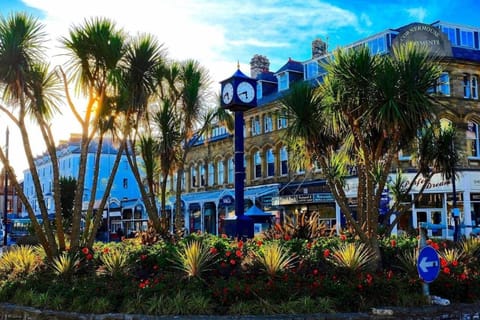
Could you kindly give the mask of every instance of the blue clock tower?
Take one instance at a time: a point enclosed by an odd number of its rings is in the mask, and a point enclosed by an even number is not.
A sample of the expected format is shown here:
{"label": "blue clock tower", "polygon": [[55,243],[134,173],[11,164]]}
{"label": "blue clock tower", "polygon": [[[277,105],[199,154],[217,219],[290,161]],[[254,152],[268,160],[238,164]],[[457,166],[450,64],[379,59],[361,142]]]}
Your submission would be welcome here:
{"label": "blue clock tower", "polygon": [[235,155],[234,159],[235,171],[235,179],[234,183],[235,191],[236,237],[240,239],[247,238],[253,238],[254,234],[253,220],[244,214],[244,181],[245,177],[244,158],[244,144],[243,127],[244,125],[243,112],[257,106],[256,95],[256,80],[249,77],[242,73],[238,67],[237,71],[228,79],[221,81],[221,107],[233,111],[235,116],[234,133],[234,139]]}

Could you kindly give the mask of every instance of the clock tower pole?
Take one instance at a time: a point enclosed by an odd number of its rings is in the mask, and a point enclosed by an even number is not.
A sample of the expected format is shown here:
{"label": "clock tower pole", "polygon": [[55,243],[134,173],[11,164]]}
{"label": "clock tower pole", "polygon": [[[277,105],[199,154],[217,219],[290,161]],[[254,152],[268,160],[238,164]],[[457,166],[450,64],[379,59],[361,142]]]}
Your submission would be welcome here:
{"label": "clock tower pole", "polygon": [[248,110],[257,106],[256,95],[256,80],[249,77],[242,73],[239,68],[234,75],[227,79],[221,82],[221,106],[226,109],[233,111],[235,116],[234,131],[234,150],[235,182],[234,180],[235,194],[236,235],[237,239],[253,238],[254,234],[253,220],[244,214],[244,182],[245,178],[244,157],[244,120],[243,115],[244,111]]}

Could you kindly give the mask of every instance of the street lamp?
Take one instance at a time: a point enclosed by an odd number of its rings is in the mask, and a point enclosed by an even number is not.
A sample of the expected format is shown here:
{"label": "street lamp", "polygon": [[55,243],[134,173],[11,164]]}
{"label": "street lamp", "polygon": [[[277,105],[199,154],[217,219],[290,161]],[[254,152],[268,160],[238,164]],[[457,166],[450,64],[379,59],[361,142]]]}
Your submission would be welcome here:
{"label": "street lamp", "polygon": [[256,97],[256,81],[242,73],[238,67],[237,71],[228,79],[221,81],[221,107],[233,111],[235,115],[234,136],[234,147],[235,155],[234,159],[235,171],[235,179],[234,183],[235,191],[236,237],[240,239],[245,238],[253,238],[254,232],[252,219],[244,214],[244,181],[245,177],[244,158],[244,153],[243,112],[257,106]]}

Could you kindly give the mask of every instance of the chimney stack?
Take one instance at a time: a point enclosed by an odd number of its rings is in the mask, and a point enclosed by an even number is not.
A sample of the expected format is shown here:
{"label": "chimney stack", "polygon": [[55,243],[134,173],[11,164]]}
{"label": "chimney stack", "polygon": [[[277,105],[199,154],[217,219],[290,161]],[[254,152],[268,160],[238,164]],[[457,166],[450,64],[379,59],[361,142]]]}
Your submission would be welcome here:
{"label": "chimney stack", "polygon": [[256,54],[255,54],[252,58],[250,62],[250,77],[256,79],[257,75],[265,71],[269,70],[270,63],[267,57],[262,55]]}
{"label": "chimney stack", "polygon": [[319,38],[318,38],[312,41],[312,58],[316,58],[326,54],[327,52],[327,43],[323,41]]}

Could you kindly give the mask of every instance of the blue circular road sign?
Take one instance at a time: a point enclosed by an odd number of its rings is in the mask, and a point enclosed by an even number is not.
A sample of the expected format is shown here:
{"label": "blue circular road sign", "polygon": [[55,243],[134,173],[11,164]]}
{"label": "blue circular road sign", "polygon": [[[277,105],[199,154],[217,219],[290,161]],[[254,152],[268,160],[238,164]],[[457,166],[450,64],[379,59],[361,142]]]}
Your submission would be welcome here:
{"label": "blue circular road sign", "polygon": [[436,279],[439,273],[440,269],[440,262],[439,257],[436,251],[433,247],[429,246],[424,246],[420,251],[418,256],[417,267],[418,273],[421,279],[426,283],[430,283]]}

